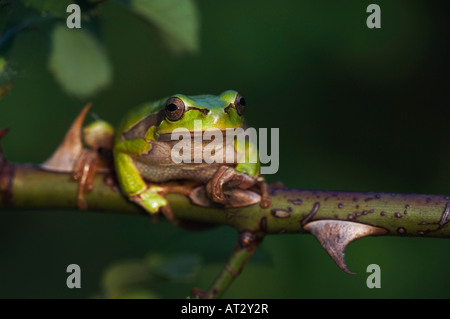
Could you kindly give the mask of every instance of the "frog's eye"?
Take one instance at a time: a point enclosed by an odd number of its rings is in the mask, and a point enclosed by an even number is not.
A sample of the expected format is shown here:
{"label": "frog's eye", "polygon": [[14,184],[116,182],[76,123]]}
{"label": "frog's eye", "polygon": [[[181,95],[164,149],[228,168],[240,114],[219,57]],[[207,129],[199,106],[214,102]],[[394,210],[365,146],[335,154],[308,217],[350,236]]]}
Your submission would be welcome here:
{"label": "frog's eye", "polygon": [[171,120],[172,121],[176,121],[182,118],[184,114],[185,110],[185,106],[183,101],[180,98],[176,97],[172,97],[167,100],[166,105],[165,112],[167,119]]}
{"label": "frog's eye", "polygon": [[235,104],[235,108],[238,114],[241,115],[243,114],[245,109],[246,103],[245,99],[239,94],[237,94],[234,104]]}

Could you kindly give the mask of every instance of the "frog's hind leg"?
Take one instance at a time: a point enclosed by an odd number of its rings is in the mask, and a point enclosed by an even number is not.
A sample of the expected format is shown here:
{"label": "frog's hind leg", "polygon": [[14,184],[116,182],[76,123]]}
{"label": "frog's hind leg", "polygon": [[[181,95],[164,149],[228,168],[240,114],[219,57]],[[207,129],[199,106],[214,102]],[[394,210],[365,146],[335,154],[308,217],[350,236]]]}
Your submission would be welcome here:
{"label": "frog's hind leg", "polygon": [[129,140],[119,142],[114,149],[115,155],[115,161],[117,176],[123,192],[128,196],[130,200],[136,203],[145,209],[154,218],[160,210],[167,219],[174,224],[178,224],[178,220],[174,216],[169,206],[168,202],[163,195],[166,193],[166,189],[160,185],[152,184],[147,184],[143,179],[134,162],[132,157],[123,151],[134,150],[137,154],[147,151],[151,146],[143,140]]}
{"label": "frog's hind leg", "polygon": [[158,212],[160,211],[168,221],[175,225],[179,225],[179,220],[175,217],[169,204],[165,197],[163,196],[166,192],[166,188],[159,185],[152,184],[148,184],[146,190],[138,194],[132,195],[130,196],[130,200],[134,201],[144,208],[150,213],[152,217],[156,217]]}

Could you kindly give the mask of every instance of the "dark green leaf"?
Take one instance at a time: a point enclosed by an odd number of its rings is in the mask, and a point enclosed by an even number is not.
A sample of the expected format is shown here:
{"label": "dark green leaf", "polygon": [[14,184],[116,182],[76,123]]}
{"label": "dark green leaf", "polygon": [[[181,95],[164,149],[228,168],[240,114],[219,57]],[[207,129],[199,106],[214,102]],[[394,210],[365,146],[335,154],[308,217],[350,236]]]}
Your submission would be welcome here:
{"label": "dark green leaf", "polygon": [[200,265],[201,260],[198,256],[190,254],[179,254],[171,256],[161,256],[153,254],[146,258],[147,265],[158,275],[169,280],[180,281],[188,280],[193,277],[196,273]]}
{"label": "dark green leaf", "polygon": [[7,20],[9,14],[11,9],[12,3],[6,2],[1,2],[0,0],[0,37],[1,35],[4,27],[5,27]]}
{"label": "dark green leaf", "polygon": [[38,11],[42,14],[51,14],[57,17],[62,18],[66,18],[68,15],[67,11],[67,6],[76,2],[71,0],[23,0],[25,6],[30,7]]}
{"label": "dark green leaf", "polygon": [[125,6],[132,12],[154,25],[160,30],[163,39],[168,45],[171,50],[176,53],[185,53],[183,52],[193,53],[197,52],[199,48],[199,17],[196,6],[192,0],[112,0],[115,2]]}
{"label": "dark green leaf", "polygon": [[145,283],[150,277],[150,273],[148,267],[143,262],[139,261],[121,261],[123,262],[116,263],[108,267],[103,276],[102,281],[102,289],[105,294],[109,296],[113,295],[118,294],[127,289],[134,286]]}
{"label": "dark green leaf", "polygon": [[55,27],[52,34],[52,48],[49,59],[49,68],[59,83],[67,93],[81,98],[85,98],[92,95],[105,87],[111,82],[112,74],[112,68],[108,58],[98,40],[88,31],[84,29],[69,29],[64,25],[60,24]]}

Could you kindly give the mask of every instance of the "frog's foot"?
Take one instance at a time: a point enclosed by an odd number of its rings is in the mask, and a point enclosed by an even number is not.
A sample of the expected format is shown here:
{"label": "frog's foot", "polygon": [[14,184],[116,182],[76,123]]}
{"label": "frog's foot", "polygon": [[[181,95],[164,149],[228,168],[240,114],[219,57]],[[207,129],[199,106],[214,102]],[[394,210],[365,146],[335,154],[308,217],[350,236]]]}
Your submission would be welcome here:
{"label": "frog's foot", "polygon": [[156,185],[149,185],[147,189],[142,193],[130,196],[130,199],[138,204],[146,210],[152,217],[156,217],[158,212],[161,211],[165,218],[175,225],[179,225],[179,220],[175,217],[172,211],[168,202],[161,193],[165,193],[166,191],[164,188]]}
{"label": "frog's foot", "polygon": [[73,167],[72,176],[78,183],[77,205],[80,210],[87,210],[87,204],[85,196],[87,192],[91,191],[93,187],[94,178],[99,170],[104,167],[104,162],[96,151],[87,149],[83,149],[78,157],[75,162]]}
{"label": "frog's foot", "polygon": [[206,190],[209,198],[215,202],[223,204],[229,204],[229,201],[226,195],[226,191],[237,187],[241,189],[247,189],[258,183],[258,180],[244,173],[240,173],[233,168],[228,166],[224,166],[219,168],[213,177],[206,186]]}

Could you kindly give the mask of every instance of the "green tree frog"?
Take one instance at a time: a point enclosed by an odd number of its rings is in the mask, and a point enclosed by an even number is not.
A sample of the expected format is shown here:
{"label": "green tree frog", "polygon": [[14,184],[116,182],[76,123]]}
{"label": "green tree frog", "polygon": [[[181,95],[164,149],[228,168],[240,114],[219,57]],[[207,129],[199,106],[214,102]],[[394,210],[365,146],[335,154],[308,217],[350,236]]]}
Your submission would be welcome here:
{"label": "green tree frog", "polygon": [[[237,91],[229,90],[217,96],[209,95],[188,96],[179,94],[151,103],[145,104],[129,113],[123,120],[116,133],[113,151],[114,161],[117,175],[122,191],[131,199],[153,214],[168,205],[167,200],[160,193],[161,189],[157,183],[175,180],[191,180],[205,183],[208,196],[215,202],[227,204],[227,199],[224,192],[227,186],[245,189],[260,184],[263,194],[262,206],[267,206],[268,197],[263,179],[259,174],[260,166],[259,159],[254,163],[245,161],[230,163],[174,163],[171,156],[171,148],[179,141],[171,139],[171,133],[178,128],[184,128],[194,133],[194,121],[201,121],[201,127],[203,131],[213,128],[217,129],[225,134],[227,128],[245,128],[245,123],[242,115],[246,106],[246,101]],[[248,152],[254,151],[255,145],[247,141],[246,148]],[[191,143],[193,149],[196,143]]]}
{"label": "green tree frog", "polygon": [[[168,191],[164,183],[177,180],[188,180],[205,185],[207,196],[214,202],[234,207],[230,200],[230,193],[255,187],[261,193],[260,204],[263,208],[270,206],[268,187],[260,173],[259,157],[254,161],[249,160],[248,154],[257,154],[257,146],[247,139],[242,143],[237,143],[235,138],[230,144],[226,137],[230,129],[245,129],[246,125],[242,116],[246,106],[246,100],[236,91],[229,90],[217,95],[205,95],[189,96],[178,94],[151,103],[147,103],[129,112],[116,130],[106,122],[96,121],[83,129],[84,143],[90,148],[83,151],[75,162],[73,171],[74,177],[80,181],[79,194],[79,206],[86,207],[82,189],[91,189],[93,178],[105,161],[98,156],[102,149],[112,150],[114,166],[121,190],[128,198],[141,206],[152,215],[160,211],[169,219],[174,220],[171,210],[165,195]],[[171,134],[182,128],[189,136],[189,141],[194,140],[199,133],[197,124],[201,124],[201,136],[205,131],[213,129],[221,134],[223,143],[215,146],[214,151],[223,150],[223,157],[229,152],[236,154],[233,161],[226,160],[213,162],[202,159],[190,161],[173,161],[172,150],[179,141]],[[42,166],[52,170],[65,160],[67,152],[63,149],[57,151],[61,157],[55,155]],[[191,155],[198,151],[199,143],[189,143]],[[202,147],[212,142],[202,138],[200,143]],[[75,122],[81,122],[89,107],[82,111],[83,116]],[[241,200],[244,192],[239,192]]]}

